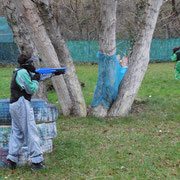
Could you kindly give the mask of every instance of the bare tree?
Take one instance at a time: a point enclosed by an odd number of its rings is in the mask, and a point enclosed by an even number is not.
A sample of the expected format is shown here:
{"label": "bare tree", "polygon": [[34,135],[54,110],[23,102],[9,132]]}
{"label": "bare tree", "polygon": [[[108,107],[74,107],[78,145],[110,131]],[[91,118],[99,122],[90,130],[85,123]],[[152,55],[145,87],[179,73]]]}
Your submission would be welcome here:
{"label": "bare tree", "polygon": [[66,40],[88,40],[89,36],[90,33],[91,35],[91,40],[96,40],[98,39],[98,35],[97,30],[98,32],[99,10],[99,0],[54,0],[54,6],[56,10],[56,16],[58,19],[58,24],[60,25],[62,33]]}
{"label": "bare tree", "polygon": [[[150,47],[160,8],[162,4],[163,0],[156,1],[156,0],[147,1],[143,19],[141,23],[141,27],[132,50],[132,52],[129,58],[130,62],[129,63],[129,67],[124,79],[121,84],[119,90],[118,95],[115,101],[109,109],[105,109],[104,105],[100,104],[95,107],[91,109],[90,113],[94,115],[103,117],[108,115],[109,116],[123,116],[128,114],[131,108],[133,102],[137,94],[147,68],[149,60]],[[99,41],[100,47],[99,49],[100,53],[110,56],[116,53],[115,35],[116,19],[116,0],[107,1],[109,0],[101,0],[101,16],[100,23],[101,21],[100,32],[100,37]],[[102,81],[104,79],[100,79],[98,80]]]}
{"label": "bare tree", "polygon": [[1,8],[0,11],[0,16],[3,16],[3,13]]}
{"label": "bare tree", "polygon": [[[100,15],[100,23],[99,42],[99,53],[104,54],[108,56],[111,56],[115,54],[116,52],[116,14],[117,0],[101,0],[100,2],[101,6]],[[89,111],[89,114],[102,117],[106,116],[107,114],[108,109],[106,108],[101,104],[97,105],[99,106],[92,107]],[[105,80],[102,77],[101,81]],[[104,65],[102,62],[102,66]],[[100,74],[100,69],[99,72]],[[97,85],[98,87],[98,84]]]}
{"label": "bare tree", "polygon": [[78,80],[73,62],[68,48],[61,34],[61,30],[59,25],[57,22],[56,18],[54,18],[53,10],[51,1],[37,0],[38,1],[34,1],[36,6],[38,7],[40,13],[39,14],[44,23],[44,26],[53,45],[57,55],[61,66],[65,66],[68,70],[64,78],[72,103],[72,107],[71,109],[72,113],[81,116],[86,116],[86,107],[83,94],[82,93],[80,85]]}
{"label": "bare tree", "polygon": [[[80,0],[76,1],[72,0],[53,0],[54,4],[57,8],[56,7],[56,12],[58,19],[58,24],[60,24],[61,30],[63,37],[67,40],[88,40],[88,38],[92,40],[99,40],[99,28],[98,24],[99,20],[100,12],[99,0]],[[126,39],[135,40],[139,29],[140,23],[144,9],[148,0],[117,0],[117,16],[116,39]],[[180,0],[166,0],[164,4],[161,9],[154,35],[154,38],[167,38],[167,25],[169,29],[169,37],[175,37],[173,38],[179,37],[179,32],[178,30],[180,26],[179,24]],[[175,11],[177,12],[175,18]]]}
{"label": "bare tree", "polygon": [[128,114],[131,108],[133,102],[141,85],[144,76],[148,66],[149,60],[150,47],[152,39],[158,16],[163,0],[149,0],[146,5],[146,9],[145,12],[141,26],[141,29],[139,33],[131,54],[129,60],[129,67],[127,72],[119,88],[119,91],[118,96],[116,100],[113,104],[108,114],[110,116],[123,116]]}
{"label": "bare tree", "polygon": [[176,0],[172,0],[172,11],[176,16],[178,13],[176,9]]}

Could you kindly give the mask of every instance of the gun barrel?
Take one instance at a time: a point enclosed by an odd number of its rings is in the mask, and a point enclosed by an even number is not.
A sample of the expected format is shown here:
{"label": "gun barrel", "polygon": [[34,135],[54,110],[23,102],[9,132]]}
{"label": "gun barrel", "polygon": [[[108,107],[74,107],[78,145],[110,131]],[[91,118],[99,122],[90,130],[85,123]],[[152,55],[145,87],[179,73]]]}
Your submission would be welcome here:
{"label": "gun barrel", "polygon": [[38,73],[43,74],[47,74],[55,72],[59,70],[63,70],[66,71],[66,68],[64,67],[62,68],[40,68],[35,71]]}

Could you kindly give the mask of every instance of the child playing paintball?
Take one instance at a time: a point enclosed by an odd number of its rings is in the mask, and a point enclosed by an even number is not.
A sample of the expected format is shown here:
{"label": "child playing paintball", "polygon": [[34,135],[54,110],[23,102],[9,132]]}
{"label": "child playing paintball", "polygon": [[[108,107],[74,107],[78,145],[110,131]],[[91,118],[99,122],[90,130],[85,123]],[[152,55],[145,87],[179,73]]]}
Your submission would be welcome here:
{"label": "child playing paintball", "polygon": [[175,68],[174,66],[175,70],[175,79],[176,79],[180,80],[180,50],[179,52],[180,48],[180,47],[175,48],[173,50],[173,54],[171,58],[171,60],[176,62],[175,64]]}
{"label": "child playing paintball", "polygon": [[20,54],[18,58],[18,62],[20,66],[14,70],[11,83],[11,88],[10,107],[9,107],[12,120],[12,125],[10,138],[9,145],[9,150],[7,158],[7,165],[11,170],[16,168],[16,164],[18,161],[19,152],[22,147],[25,139],[27,145],[30,152],[30,157],[32,162],[31,167],[32,170],[37,170],[45,168],[44,164],[42,163],[43,157],[39,141],[39,138],[34,116],[33,110],[30,103],[32,95],[38,90],[39,81],[52,77],[54,75],[60,75],[66,72],[62,70],[54,73],[46,74],[42,74],[36,73],[34,65],[34,61],[38,60],[34,57],[27,54]]}

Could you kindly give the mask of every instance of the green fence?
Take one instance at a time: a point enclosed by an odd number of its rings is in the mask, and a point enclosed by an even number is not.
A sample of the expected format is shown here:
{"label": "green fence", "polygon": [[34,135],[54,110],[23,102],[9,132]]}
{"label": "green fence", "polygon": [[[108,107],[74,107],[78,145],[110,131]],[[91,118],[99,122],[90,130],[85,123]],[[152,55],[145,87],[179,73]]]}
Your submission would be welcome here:
{"label": "green fence", "polygon": [[[19,53],[17,46],[13,41],[13,37],[12,32],[10,28],[7,23],[6,19],[4,17],[0,17],[0,63],[16,63],[16,60]],[[98,62],[97,54],[99,47],[98,41],[67,41],[67,45],[70,51],[72,58],[74,62]],[[152,42],[150,52],[150,61],[169,61],[172,54],[172,48],[175,47],[180,46],[180,38],[176,38],[178,39],[153,39]],[[117,54],[121,54],[121,57],[128,54],[128,51],[130,47],[130,41],[128,40],[117,40],[116,43],[117,50]]]}
{"label": "green fence", "polygon": [[[72,57],[74,62],[98,62],[98,60],[96,56],[97,53],[99,48],[98,41],[69,41],[68,43],[67,41],[67,45],[70,50],[71,54]],[[174,46],[175,47],[180,46],[180,39],[153,39],[151,44],[150,55],[150,61],[169,61],[172,54],[172,50]],[[128,54],[128,51],[130,47],[130,41],[128,40],[117,40],[116,43],[117,50],[117,54],[119,54],[122,56],[121,57]]]}
{"label": "green fence", "polygon": [[[72,58],[74,62],[98,62],[97,53],[99,48],[98,43],[98,41],[69,41],[68,40],[67,45],[70,51]],[[168,40],[162,39],[153,39],[152,41],[150,53],[150,61],[169,61],[172,54],[172,48],[175,47],[180,46],[180,39],[166,39]],[[16,44],[12,42],[6,43],[8,42],[0,42],[0,63],[15,63],[19,52]],[[117,54],[120,54],[122,58],[122,56],[127,55],[129,47],[130,47],[130,42],[127,40],[118,40],[117,43]]]}
{"label": "green fence", "polygon": [[151,44],[150,55],[150,60],[153,61],[166,61],[170,60],[170,59],[172,55],[172,49],[175,47],[179,47],[180,45],[180,39],[178,38],[176,39],[153,39]]}
{"label": "green fence", "polygon": [[[97,41],[69,41],[68,40],[67,45],[71,53],[72,58],[74,62],[98,62],[97,54],[99,49],[99,42]],[[128,40],[117,40],[117,54],[120,54],[122,58],[122,56],[127,55],[129,47],[130,47],[130,41]]]}

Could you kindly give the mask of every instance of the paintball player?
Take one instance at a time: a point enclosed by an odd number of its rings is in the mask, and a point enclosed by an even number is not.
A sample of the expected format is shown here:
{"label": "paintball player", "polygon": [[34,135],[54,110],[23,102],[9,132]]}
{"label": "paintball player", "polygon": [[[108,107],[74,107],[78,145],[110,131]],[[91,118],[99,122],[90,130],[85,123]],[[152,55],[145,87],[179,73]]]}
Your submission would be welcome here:
{"label": "paintball player", "polygon": [[176,62],[174,67],[175,71],[175,79],[180,80],[180,50],[179,52],[180,48],[180,47],[176,47],[178,48],[173,48],[173,54],[171,58],[172,61]]}
{"label": "paintball player", "polygon": [[32,162],[31,167],[32,170],[37,170],[45,168],[43,164],[43,157],[40,145],[38,132],[35,121],[34,116],[33,110],[30,103],[32,95],[38,90],[38,85],[39,85],[38,81],[44,80],[53,76],[54,75],[58,75],[66,73],[64,70],[48,74],[42,74],[36,73],[34,65],[34,61],[38,61],[35,57],[25,54],[20,54],[18,58],[18,62],[20,66],[14,70],[11,83],[11,88],[10,107],[9,107],[12,120],[12,126],[9,144],[9,150],[7,158],[7,162],[8,168],[12,170],[16,168],[16,164],[18,161],[19,152],[22,147],[25,139],[28,148],[30,153],[30,157]]}

